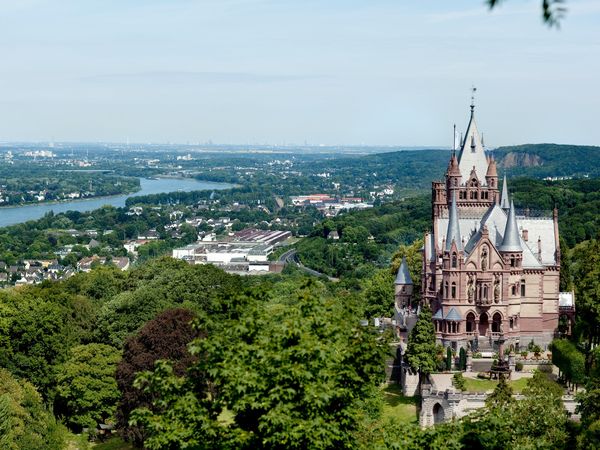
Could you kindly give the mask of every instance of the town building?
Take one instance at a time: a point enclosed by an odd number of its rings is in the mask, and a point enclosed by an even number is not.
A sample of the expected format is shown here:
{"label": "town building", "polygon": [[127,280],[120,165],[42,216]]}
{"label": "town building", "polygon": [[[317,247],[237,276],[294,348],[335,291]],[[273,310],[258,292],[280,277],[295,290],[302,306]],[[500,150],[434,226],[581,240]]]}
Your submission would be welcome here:
{"label": "town building", "polygon": [[[426,234],[424,239],[421,293],[423,302],[431,307],[438,342],[456,349],[463,347],[489,351],[496,348],[496,341],[502,336],[510,344],[525,346],[532,341],[543,346],[549,344],[558,328],[561,311],[565,309],[565,299],[569,297],[569,307],[574,310],[574,298],[563,294],[561,310],[559,286],[561,256],[559,242],[558,211],[517,211],[509,193],[508,184],[505,177],[501,189],[495,159],[485,150],[483,139],[475,123],[474,105],[471,104],[470,120],[459,149],[452,152],[444,181],[433,181],[432,186],[432,230]],[[396,311],[406,308],[410,300],[406,294],[408,287],[404,264],[400,266],[396,287]],[[562,319],[572,321],[572,313]]]}
{"label": "town building", "polygon": [[291,233],[287,231],[274,231],[258,230],[248,228],[235,233],[231,236],[220,240],[212,239],[206,239],[172,250],[172,258],[184,260],[191,264],[213,264],[230,273],[247,274],[257,274],[281,271],[281,264],[269,261],[269,256],[276,247],[291,237]]}

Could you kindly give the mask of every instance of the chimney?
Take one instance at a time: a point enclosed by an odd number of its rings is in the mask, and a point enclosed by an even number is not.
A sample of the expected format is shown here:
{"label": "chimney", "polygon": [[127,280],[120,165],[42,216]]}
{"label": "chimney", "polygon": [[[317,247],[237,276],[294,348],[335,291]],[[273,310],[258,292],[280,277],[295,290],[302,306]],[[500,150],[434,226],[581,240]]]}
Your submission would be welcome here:
{"label": "chimney", "polygon": [[525,242],[529,241],[528,240],[528,230],[524,229],[522,231],[522,237]]}
{"label": "chimney", "polygon": [[537,256],[539,261],[541,262],[542,258],[541,242],[541,238],[539,235],[538,239],[538,243],[537,241],[538,247],[538,254]]}

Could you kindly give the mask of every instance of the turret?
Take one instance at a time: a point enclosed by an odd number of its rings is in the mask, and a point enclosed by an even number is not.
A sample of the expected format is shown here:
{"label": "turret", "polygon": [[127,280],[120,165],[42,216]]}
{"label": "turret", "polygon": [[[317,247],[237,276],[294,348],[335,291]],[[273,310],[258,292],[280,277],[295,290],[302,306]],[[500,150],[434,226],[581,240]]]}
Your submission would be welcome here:
{"label": "turret", "polygon": [[509,263],[511,267],[521,267],[522,255],[523,251],[520,240],[514,205],[514,201],[511,200],[510,207],[502,242],[498,250],[503,255],[505,262]]}
{"label": "turret", "polygon": [[395,296],[396,304],[399,309],[409,307],[412,298],[413,290],[413,283],[409,271],[406,257],[403,257],[402,261],[398,270],[395,282]]}
{"label": "turret", "polygon": [[460,232],[458,212],[456,204],[456,199],[453,194],[449,214],[449,219],[447,232],[445,242],[445,247],[444,249],[447,253],[451,250],[453,242],[455,243],[457,250],[462,251],[462,242]]}
{"label": "turret", "polygon": [[448,193],[451,195],[455,189],[458,189],[461,184],[462,178],[461,172],[459,166],[458,159],[453,151],[448,167],[446,175]]}
{"label": "turret", "polygon": [[487,172],[485,176],[487,185],[489,189],[497,190],[498,184],[498,179],[497,168],[495,160],[491,155],[489,161],[488,168]]}
{"label": "turret", "polygon": [[500,202],[500,207],[503,209],[507,210],[510,208],[510,204],[508,194],[507,182],[506,175],[504,175],[503,180],[503,184]]}

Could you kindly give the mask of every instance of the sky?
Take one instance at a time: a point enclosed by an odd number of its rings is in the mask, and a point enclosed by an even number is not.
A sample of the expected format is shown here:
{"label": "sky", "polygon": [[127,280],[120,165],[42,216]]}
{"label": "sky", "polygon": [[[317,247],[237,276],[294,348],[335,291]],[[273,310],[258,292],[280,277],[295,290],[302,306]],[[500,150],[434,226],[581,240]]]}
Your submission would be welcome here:
{"label": "sky", "polygon": [[506,0],[491,13],[482,0],[84,0],[0,0],[0,141],[74,141],[147,142],[267,144],[452,146],[452,125],[463,131],[468,121],[471,86],[476,86],[476,117],[488,147],[541,142],[600,145],[600,0],[566,0],[567,12],[558,30],[541,24],[541,0]]}

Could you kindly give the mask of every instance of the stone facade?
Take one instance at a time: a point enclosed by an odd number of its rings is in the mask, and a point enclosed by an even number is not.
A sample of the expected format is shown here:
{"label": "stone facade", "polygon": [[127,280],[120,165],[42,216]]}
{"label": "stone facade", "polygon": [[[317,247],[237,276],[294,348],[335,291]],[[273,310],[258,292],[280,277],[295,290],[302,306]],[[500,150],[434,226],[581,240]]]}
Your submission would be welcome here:
{"label": "stone facade", "polygon": [[[436,390],[435,386],[425,385],[422,390],[422,399],[421,408],[419,416],[419,423],[421,427],[426,427],[464,417],[472,412],[485,406],[485,401],[488,395],[487,393],[462,392],[451,389],[447,389],[443,391]],[[577,403],[576,398],[571,395],[564,395],[562,399],[564,406],[572,419],[579,419],[579,415],[575,414]],[[523,400],[523,395],[514,395],[513,397],[518,400]]]}
{"label": "stone facade", "polygon": [[[544,347],[551,341],[558,327],[559,306],[560,249],[557,211],[543,213],[531,211],[517,212],[509,198],[506,178],[501,192],[495,161],[485,150],[475,122],[474,107],[471,105],[471,115],[466,134],[457,155],[453,151],[444,182],[432,182],[432,231],[425,234],[423,254],[422,296],[433,312],[438,343],[457,349],[470,346],[484,351],[495,348],[495,340],[503,334],[507,345],[514,344],[525,346],[532,340]],[[396,284],[398,304],[407,302],[402,293],[403,285]]]}

